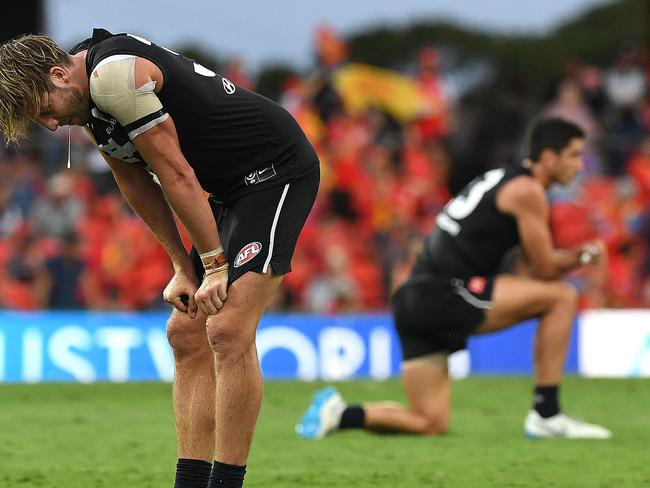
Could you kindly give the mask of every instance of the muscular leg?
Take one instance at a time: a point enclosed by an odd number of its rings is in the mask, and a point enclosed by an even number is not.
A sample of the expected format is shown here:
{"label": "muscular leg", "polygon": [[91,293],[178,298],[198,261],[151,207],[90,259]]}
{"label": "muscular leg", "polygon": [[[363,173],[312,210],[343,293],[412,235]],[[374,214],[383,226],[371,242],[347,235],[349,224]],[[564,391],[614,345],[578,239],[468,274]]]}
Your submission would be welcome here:
{"label": "muscular leg", "polygon": [[187,315],[174,310],[168,322],[167,329],[168,339],[174,353],[175,375],[173,397],[177,436],[179,458],[212,461],[215,442],[215,419],[214,415],[215,391],[214,356],[207,339],[205,326],[206,320],[205,316],[198,315],[193,321]]}
{"label": "muscular leg", "polygon": [[587,423],[562,414],[557,398],[559,384],[561,380],[572,323],[577,303],[577,294],[571,286],[562,281],[544,282],[521,277],[504,276],[497,278],[493,295],[493,307],[486,315],[485,321],[479,328],[479,333],[498,330],[524,319],[537,316],[540,320],[535,339],[534,353],[536,384],[533,409],[528,414],[524,422],[524,432],[530,437],[553,437],[606,439],[611,437],[611,431],[601,426]]}
{"label": "muscular leg", "polygon": [[247,272],[230,286],[226,302],[218,314],[208,318],[207,325],[208,340],[214,352],[216,376],[216,460],[232,465],[245,465],[252,441],[253,433],[260,408],[263,393],[262,382],[255,344],[255,334],[257,326],[263,312],[281,281],[283,276]]}
{"label": "muscular leg", "polygon": [[501,330],[528,318],[536,317],[540,318],[535,340],[534,353],[536,385],[557,385],[561,380],[573,320],[577,304],[577,292],[565,281],[544,281],[507,275],[496,278],[492,298],[493,308],[487,311],[485,320],[478,328],[478,334]]}
{"label": "muscular leg", "polygon": [[406,408],[400,405],[392,403],[371,403],[363,405],[365,416],[364,428],[370,430],[400,432],[435,435],[447,433],[449,423],[449,411],[451,391],[451,385],[447,369],[447,354],[436,354],[408,360],[403,363],[403,380],[410,406]]}
{"label": "muscular leg", "polygon": [[[507,275],[496,278],[492,299],[493,308],[487,312],[485,320],[479,327],[477,333],[487,333],[507,328],[527,318],[540,317],[540,323],[537,332],[534,353],[537,385],[556,385],[560,382],[578,296],[571,286],[562,281],[547,282]],[[364,427],[369,430],[410,432],[420,434],[443,434],[448,430],[451,388],[447,372],[446,355],[432,355],[404,362],[403,379],[410,405],[409,409],[392,403],[372,403],[363,405],[365,416]]]}

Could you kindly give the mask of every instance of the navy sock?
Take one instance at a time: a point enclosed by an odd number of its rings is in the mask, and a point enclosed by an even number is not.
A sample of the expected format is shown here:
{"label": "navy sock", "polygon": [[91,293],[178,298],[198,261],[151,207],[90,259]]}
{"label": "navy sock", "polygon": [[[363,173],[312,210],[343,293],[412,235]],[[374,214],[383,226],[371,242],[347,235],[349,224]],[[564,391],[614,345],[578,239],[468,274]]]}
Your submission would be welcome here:
{"label": "navy sock", "polygon": [[207,488],[211,471],[212,465],[208,462],[201,460],[180,458],[177,463],[176,470],[176,474],[174,488]]}
{"label": "navy sock", "polygon": [[536,386],[534,392],[534,401],[533,407],[544,419],[555,415],[560,412],[560,409],[558,399],[558,392],[559,388],[556,384],[555,386]]}
{"label": "navy sock", "polygon": [[339,425],[339,429],[362,428],[364,427],[365,417],[365,412],[361,406],[353,405],[348,407],[343,411]]}
{"label": "navy sock", "polygon": [[214,463],[207,488],[240,488],[243,486],[244,476],[246,472],[246,466],[231,465],[214,460]]}

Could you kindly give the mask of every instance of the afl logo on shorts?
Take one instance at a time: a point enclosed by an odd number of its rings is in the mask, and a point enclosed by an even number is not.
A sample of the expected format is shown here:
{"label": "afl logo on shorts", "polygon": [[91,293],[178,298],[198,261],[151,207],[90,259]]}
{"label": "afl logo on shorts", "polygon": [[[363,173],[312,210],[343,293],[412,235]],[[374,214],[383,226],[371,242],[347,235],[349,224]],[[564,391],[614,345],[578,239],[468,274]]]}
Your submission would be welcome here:
{"label": "afl logo on shorts", "polygon": [[234,84],[229,80],[226,78],[222,78],[223,87],[227,94],[232,94],[235,92],[236,88]]}
{"label": "afl logo on shorts", "polygon": [[244,246],[240,251],[236,257],[234,263],[234,267],[239,267],[248,262],[252,260],[262,249],[262,244],[259,242],[253,242]]}

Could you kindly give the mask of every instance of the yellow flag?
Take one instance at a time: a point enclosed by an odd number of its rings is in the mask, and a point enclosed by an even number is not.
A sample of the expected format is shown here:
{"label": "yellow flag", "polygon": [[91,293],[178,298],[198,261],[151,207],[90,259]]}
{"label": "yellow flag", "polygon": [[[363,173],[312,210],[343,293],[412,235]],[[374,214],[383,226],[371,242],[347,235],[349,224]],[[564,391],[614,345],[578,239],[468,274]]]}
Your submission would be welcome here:
{"label": "yellow flag", "polygon": [[386,69],[355,63],[349,63],[336,71],[333,76],[333,83],[334,87],[341,97],[347,111],[353,115],[361,114],[371,106],[385,111],[402,122],[407,122],[426,112],[426,103],[419,91],[417,85],[409,78],[397,72]]}

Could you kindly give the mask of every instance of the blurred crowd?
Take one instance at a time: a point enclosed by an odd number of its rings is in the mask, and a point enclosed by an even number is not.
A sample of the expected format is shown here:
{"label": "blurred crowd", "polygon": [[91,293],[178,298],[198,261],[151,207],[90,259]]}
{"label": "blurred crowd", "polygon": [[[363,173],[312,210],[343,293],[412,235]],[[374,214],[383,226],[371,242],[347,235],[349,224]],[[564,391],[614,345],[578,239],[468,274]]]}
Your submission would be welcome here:
{"label": "blurred crowd", "polygon": [[[571,246],[596,237],[604,238],[610,255],[605,269],[586,269],[570,277],[583,294],[583,307],[649,307],[650,299],[650,65],[636,45],[624,44],[609,66],[593,66],[568,58],[565,70],[546,96],[534,96],[515,81],[489,94],[487,103],[456,89],[440,50],[425,46],[396,78],[405,92],[387,93],[385,79],[380,86],[384,96],[353,107],[337,76],[347,64],[346,45],[332,30],[321,28],[316,37],[318,68],[307,76],[286,79],[279,102],[296,117],[317,150],[323,167],[319,196],[301,236],[292,265],[274,304],[275,309],[327,313],[386,309],[391,290],[406,277],[424,234],[431,229],[436,214],[453,194],[476,175],[498,165],[518,163],[522,159],[521,144],[527,125],[535,116],[558,115],[579,124],[588,135],[584,174],[571,187],[551,189],[552,225],[557,247]],[[167,256],[143,223],[132,213],[119,194],[107,165],[80,128],[71,128],[71,169],[66,169],[69,130],[63,128],[52,134],[36,130],[31,140],[19,148],[0,149],[0,308],[25,310],[50,309],[144,310],[165,307],[160,295],[172,272]],[[224,66],[224,75],[242,86],[255,89],[240,61]],[[405,113],[398,105],[415,92],[418,110]],[[372,91],[373,70],[363,85],[366,97]]]}

